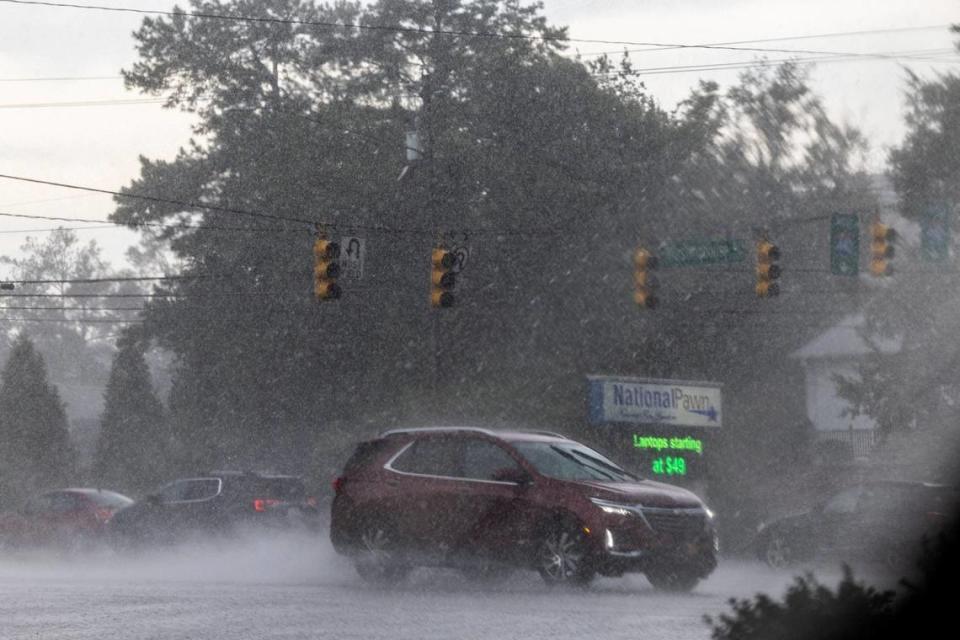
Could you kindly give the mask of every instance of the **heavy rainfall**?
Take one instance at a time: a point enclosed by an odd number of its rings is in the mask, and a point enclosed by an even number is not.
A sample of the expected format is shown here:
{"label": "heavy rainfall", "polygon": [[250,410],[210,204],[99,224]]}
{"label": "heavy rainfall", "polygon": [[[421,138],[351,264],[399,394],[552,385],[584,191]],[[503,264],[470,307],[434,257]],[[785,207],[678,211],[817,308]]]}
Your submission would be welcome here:
{"label": "heavy rainfall", "polygon": [[[849,18],[841,29],[825,17],[794,33],[770,29],[756,3],[719,21],[758,26],[751,37],[700,39],[715,12],[693,2],[645,7],[513,0],[188,0],[184,6],[0,0],[0,34],[43,30],[47,74],[18,59],[16,42],[0,53],[0,87],[123,86],[123,96],[0,104],[14,126],[0,125],[0,415],[0,638],[669,638],[673,640],[900,636],[920,619],[947,621],[949,581],[956,566],[957,454],[960,449],[960,302],[954,230],[960,197],[960,30],[945,11],[918,11],[918,22]],[[836,68],[882,67],[882,88],[854,87],[852,93],[899,96],[895,120],[882,125],[836,108]],[[113,61],[112,77],[75,72],[68,45],[79,33],[133,54]],[[108,108],[102,139],[123,143],[131,171],[117,173],[71,113]],[[178,140],[131,112],[160,107],[188,124]],[[656,14],[689,19],[687,38],[656,37]],[[578,22],[605,25],[613,36],[579,36]],[[71,131],[51,146],[29,127]],[[859,94],[864,113],[890,107]],[[62,167],[68,154],[87,154],[71,173]]]}

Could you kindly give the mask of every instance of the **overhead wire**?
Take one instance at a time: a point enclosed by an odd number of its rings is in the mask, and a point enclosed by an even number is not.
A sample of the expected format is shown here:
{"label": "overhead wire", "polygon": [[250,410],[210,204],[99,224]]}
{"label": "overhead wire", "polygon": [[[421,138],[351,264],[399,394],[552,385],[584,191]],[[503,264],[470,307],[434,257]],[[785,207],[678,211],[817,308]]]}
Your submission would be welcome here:
{"label": "overhead wire", "polygon": [[[948,30],[952,24],[941,24],[913,27],[896,27],[838,32],[830,32],[811,34],[806,34],[798,36],[784,36],[756,39],[707,43],[716,46],[751,44],[760,44],[764,43],[811,39],[825,39],[841,37],[872,35],[881,35],[894,33],[939,30]],[[668,46],[666,47],[652,47],[633,50],[629,52],[650,52],[675,50],[675,47]],[[623,49],[617,50],[594,52],[585,52],[579,54],[582,56],[609,55],[623,53]]]}
{"label": "overhead wire", "polygon": [[166,99],[140,98],[133,98],[127,99],[120,98],[113,99],[78,101],[50,102],[18,103],[0,103],[0,109],[19,109],[52,108],[91,107],[112,106],[156,105],[164,103]]}
{"label": "overhead wire", "polygon": [[110,12],[220,20],[224,21],[308,26],[332,29],[408,33],[432,36],[441,35],[445,36],[550,42],[561,44],[572,43],[581,43],[689,49],[724,50],[779,53],[831,55],[862,55],[852,52],[846,52],[735,46],[737,45],[671,43],[579,38],[521,33],[487,32],[444,29],[434,29],[423,27],[406,27],[398,25],[380,25],[260,16],[238,15],[191,11],[176,11],[107,6],[38,0],[0,0],[4,4]]}

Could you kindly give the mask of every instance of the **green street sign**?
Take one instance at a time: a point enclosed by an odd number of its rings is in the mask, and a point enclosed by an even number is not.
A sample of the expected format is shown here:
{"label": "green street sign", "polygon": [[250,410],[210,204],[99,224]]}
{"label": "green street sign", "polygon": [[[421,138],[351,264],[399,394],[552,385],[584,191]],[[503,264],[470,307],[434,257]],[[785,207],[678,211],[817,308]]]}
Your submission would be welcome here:
{"label": "green street sign", "polygon": [[688,241],[662,244],[659,248],[658,256],[661,267],[697,266],[713,264],[726,264],[743,262],[746,257],[745,241],[738,239],[714,239],[716,240]]}
{"label": "green street sign", "polygon": [[859,272],[859,240],[860,232],[859,219],[856,214],[846,214],[834,213],[831,218],[830,241],[831,263],[831,273],[835,275],[856,276]]}
{"label": "green street sign", "polygon": [[921,254],[924,260],[930,262],[942,262],[948,259],[950,238],[949,227],[949,207],[944,203],[930,207],[926,210],[921,225]]}

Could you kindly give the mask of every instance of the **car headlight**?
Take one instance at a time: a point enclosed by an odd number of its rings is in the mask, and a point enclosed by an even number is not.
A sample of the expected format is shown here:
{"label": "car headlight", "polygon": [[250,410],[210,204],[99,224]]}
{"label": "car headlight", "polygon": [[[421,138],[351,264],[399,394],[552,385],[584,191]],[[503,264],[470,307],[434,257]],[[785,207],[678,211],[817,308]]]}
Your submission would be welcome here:
{"label": "car headlight", "polygon": [[714,512],[709,508],[705,506],[703,506],[704,512],[708,521],[713,521],[715,518],[715,512]]}
{"label": "car headlight", "polygon": [[590,498],[591,502],[607,514],[625,516],[637,515],[635,509],[631,506],[608,501],[596,498]]}

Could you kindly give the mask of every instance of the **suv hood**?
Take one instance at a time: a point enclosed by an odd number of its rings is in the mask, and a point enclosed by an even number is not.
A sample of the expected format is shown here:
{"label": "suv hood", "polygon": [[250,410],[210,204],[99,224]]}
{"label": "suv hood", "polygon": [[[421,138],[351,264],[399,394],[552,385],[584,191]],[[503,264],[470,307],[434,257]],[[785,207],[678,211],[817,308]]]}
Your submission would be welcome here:
{"label": "suv hood", "polygon": [[634,482],[619,482],[577,481],[572,483],[583,491],[584,496],[590,498],[597,498],[625,504],[649,507],[674,508],[681,508],[704,507],[703,502],[693,493],[685,489],[673,485],[647,480],[642,480]]}

